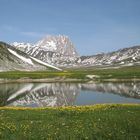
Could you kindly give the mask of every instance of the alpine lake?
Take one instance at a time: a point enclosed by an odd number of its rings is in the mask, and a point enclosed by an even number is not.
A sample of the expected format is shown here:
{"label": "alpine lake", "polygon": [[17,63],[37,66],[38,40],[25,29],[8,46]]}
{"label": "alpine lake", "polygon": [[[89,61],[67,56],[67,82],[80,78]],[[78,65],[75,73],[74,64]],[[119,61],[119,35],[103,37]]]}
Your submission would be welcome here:
{"label": "alpine lake", "polygon": [[6,106],[27,107],[35,107],[33,108],[42,107],[48,107],[69,106],[78,106],[84,105],[105,104],[115,103],[120,104],[120,103],[127,104],[140,104],[140,83],[138,82],[134,82],[116,83],[108,82],[106,83],[4,83],[0,84],[0,106]]}

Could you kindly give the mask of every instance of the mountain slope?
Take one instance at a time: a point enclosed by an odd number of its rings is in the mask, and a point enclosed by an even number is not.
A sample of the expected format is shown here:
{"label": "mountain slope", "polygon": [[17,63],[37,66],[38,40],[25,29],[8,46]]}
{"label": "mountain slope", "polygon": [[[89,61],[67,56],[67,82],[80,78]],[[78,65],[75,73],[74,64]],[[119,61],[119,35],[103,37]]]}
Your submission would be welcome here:
{"label": "mountain slope", "polygon": [[109,66],[116,65],[127,65],[125,66],[129,65],[140,64],[140,46],[133,46],[135,47],[126,48],[116,51],[110,53],[96,54],[98,55],[88,56],[81,56],[78,61],[79,61],[79,64],[86,65],[88,66],[89,65],[97,66],[98,65],[104,66],[109,65]]}
{"label": "mountain slope", "polygon": [[0,71],[15,70],[45,70],[49,68],[60,70],[62,70],[58,68],[43,62],[39,60],[34,58],[23,52],[18,50],[7,44],[3,42],[0,42]]}
{"label": "mountain slope", "polygon": [[104,53],[90,56],[79,56],[73,44],[68,37],[63,35],[64,36],[58,35],[60,36],[47,36],[41,40],[34,44],[24,43],[18,43],[16,42],[12,44],[15,48],[20,50],[26,53],[31,56],[43,61],[44,62],[61,67],[75,67],[79,66],[82,67],[98,66],[104,66],[102,67],[109,66],[119,66],[140,65],[140,46],[136,46],[128,48],[126,48],[116,51],[108,53]]}
{"label": "mountain slope", "polygon": [[50,64],[56,65],[59,66],[65,66],[70,65],[75,62],[75,61],[79,56],[73,44],[68,37],[63,35],[58,35],[60,36],[47,36],[41,40],[34,44],[24,43],[19,43],[15,42],[12,44],[15,48],[20,50],[34,57]]}

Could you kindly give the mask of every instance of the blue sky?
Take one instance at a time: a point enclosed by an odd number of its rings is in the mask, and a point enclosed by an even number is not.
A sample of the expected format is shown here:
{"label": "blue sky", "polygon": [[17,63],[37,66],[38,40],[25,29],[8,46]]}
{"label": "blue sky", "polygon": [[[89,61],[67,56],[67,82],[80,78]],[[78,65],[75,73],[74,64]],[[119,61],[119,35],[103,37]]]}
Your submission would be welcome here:
{"label": "blue sky", "polygon": [[0,40],[5,41],[10,43],[15,41],[20,42],[36,42],[44,36],[49,34],[54,35],[63,34],[69,36],[75,45],[75,46],[81,55],[89,55],[104,52],[108,52],[122,48],[129,47],[135,45],[140,45],[140,0],[0,0]]}

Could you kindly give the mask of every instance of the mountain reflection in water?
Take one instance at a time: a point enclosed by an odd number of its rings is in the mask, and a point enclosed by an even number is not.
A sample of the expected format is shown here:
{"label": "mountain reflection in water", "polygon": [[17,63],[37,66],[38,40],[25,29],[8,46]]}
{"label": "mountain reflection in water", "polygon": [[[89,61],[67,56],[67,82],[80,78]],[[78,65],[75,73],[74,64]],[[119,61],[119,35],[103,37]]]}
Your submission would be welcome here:
{"label": "mountain reflection in water", "polygon": [[[133,98],[138,100],[138,103],[140,103],[140,92],[140,83],[95,83],[90,84],[70,83],[14,83],[10,84],[0,84],[0,106],[19,106],[38,107],[42,107],[53,106],[51,107],[58,106],[69,106],[76,105],[76,100],[79,95],[80,97],[81,91],[84,92],[85,90],[85,95],[86,97],[86,92],[90,91],[95,92],[99,92],[98,94],[103,93],[101,94],[106,94],[111,93],[111,95],[116,95],[124,97],[128,97]],[[97,98],[93,99],[96,100],[96,99]],[[113,99],[112,102],[113,104]],[[103,102],[106,103],[108,102]]]}

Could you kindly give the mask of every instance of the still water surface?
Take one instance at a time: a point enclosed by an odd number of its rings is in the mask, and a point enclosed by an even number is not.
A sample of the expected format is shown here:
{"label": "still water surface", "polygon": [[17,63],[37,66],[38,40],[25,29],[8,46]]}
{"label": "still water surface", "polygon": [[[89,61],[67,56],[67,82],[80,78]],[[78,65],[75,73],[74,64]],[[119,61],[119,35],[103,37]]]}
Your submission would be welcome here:
{"label": "still water surface", "polygon": [[67,83],[12,83],[10,84],[0,84],[0,106],[16,106],[37,107],[58,106],[63,106],[82,105],[90,105],[104,103],[140,103],[140,83],[99,83],[93,84]]}

